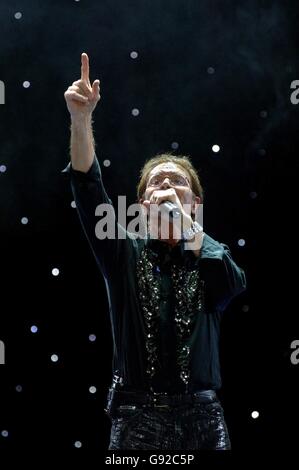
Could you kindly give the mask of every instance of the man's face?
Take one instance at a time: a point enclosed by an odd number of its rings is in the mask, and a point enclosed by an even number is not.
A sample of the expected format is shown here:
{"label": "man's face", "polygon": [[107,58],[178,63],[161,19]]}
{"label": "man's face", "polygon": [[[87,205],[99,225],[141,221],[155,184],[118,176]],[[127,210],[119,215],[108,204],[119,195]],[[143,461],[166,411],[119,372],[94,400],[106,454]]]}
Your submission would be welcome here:
{"label": "man's face", "polygon": [[139,201],[143,203],[145,200],[147,209],[150,204],[157,204],[161,203],[161,200],[172,202],[180,208],[184,205],[188,205],[191,209],[192,214],[194,214],[196,209],[196,205],[200,203],[200,198],[194,195],[191,188],[190,176],[184,170],[174,163],[169,162],[160,164],[153,168],[149,174],[146,188],[143,199]]}
{"label": "man's face", "polygon": [[149,174],[146,189],[144,196],[144,200],[148,200],[152,201],[157,192],[164,191],[173,188],[182,205],[185,204],[192,204],[194,199],[189,176],[186,172],[174,163],[168,162],[170,163],[163,163],[153,168]]}

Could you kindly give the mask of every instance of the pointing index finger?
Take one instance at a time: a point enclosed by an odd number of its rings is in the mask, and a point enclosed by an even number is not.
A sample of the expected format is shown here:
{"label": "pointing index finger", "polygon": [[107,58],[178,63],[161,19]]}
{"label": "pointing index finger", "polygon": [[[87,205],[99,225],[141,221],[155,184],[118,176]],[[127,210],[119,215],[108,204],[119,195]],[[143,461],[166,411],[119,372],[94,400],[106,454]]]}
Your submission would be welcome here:
{"label": "pointing index finger", "polygon": [[81,79],[88,83],[89,83],[89,59],[87,54],[86,53],[82,53],[81,56]]}

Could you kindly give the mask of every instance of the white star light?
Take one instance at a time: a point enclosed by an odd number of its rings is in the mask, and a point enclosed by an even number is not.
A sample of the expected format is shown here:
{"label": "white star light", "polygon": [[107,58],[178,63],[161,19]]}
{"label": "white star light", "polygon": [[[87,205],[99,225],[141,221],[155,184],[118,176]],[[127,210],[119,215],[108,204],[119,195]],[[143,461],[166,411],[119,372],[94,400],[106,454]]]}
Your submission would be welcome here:
{"label": "white star light", "polygon": [[51,357],[51,361],[54,362],[58,362],[59,357],[58,356],[57,354],[52,354]]}
{"label": "white star light", "polygon": [[214,153],[218,153],[220,150],[220,146],[218,145],[214,145],[212,146],[212,150]]}

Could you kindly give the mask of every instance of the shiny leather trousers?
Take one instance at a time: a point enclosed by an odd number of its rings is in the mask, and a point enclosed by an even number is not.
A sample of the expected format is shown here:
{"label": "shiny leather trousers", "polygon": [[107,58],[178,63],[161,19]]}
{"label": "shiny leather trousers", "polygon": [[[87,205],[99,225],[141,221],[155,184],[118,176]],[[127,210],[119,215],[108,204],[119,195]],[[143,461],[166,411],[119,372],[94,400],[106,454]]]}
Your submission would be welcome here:
{"label": "shiny leather trousers", "polygon": [[148,406],[121,405],[116,409],[113,417],[111,417],[112,424],[109,450],[153,450],[158,449],[163,450],[230,450],[230,441],[226,424],[224,418],[223,409],[217,398],[214,402],[205,403],[186,404],[174,407],[164,406],[158,407]]}

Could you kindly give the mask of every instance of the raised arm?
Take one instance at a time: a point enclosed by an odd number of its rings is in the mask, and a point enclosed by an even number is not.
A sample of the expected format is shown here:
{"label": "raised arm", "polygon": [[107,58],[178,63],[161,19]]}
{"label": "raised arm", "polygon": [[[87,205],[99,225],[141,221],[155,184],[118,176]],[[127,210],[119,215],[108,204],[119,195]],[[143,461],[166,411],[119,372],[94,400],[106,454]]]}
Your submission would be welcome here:
{"label": "raised arm", "polygon": [[82,53],[81,58],[81,78],[73,83],[68,88],[64,95],[69,112],[71,116],[71,160],[73,169],[86,173],[90,168],[93,162],[95,153],[94,142],[92,127],[92,114],[100,98],[100,88],[98,79],[91,85],[89,77],[89,59],[87,53]]}
{"label": "raised arm", "polygon": [[[96,157],[92,128],[92,114],[100,98],[99,91],[99,80],[95,80],[91,86],[89,79],[89,63],[87,54],[83,53],[81,57],[81,78],[73,83],[64,94],[71,117],[71,162],[62,172],[70,178],[71,186],[76,206],[82,226],[103,275],[110,278],[117,272],[122,245],[127,233],[117,222],[111,200],[106,193],[102,178],[100,165]],[[105,209],[109,209],[109,225],[112,229],[111,237],[102,236],[103,230],[95,231],[105,213]],[[102,213],[99,208],[104,210]]]}

